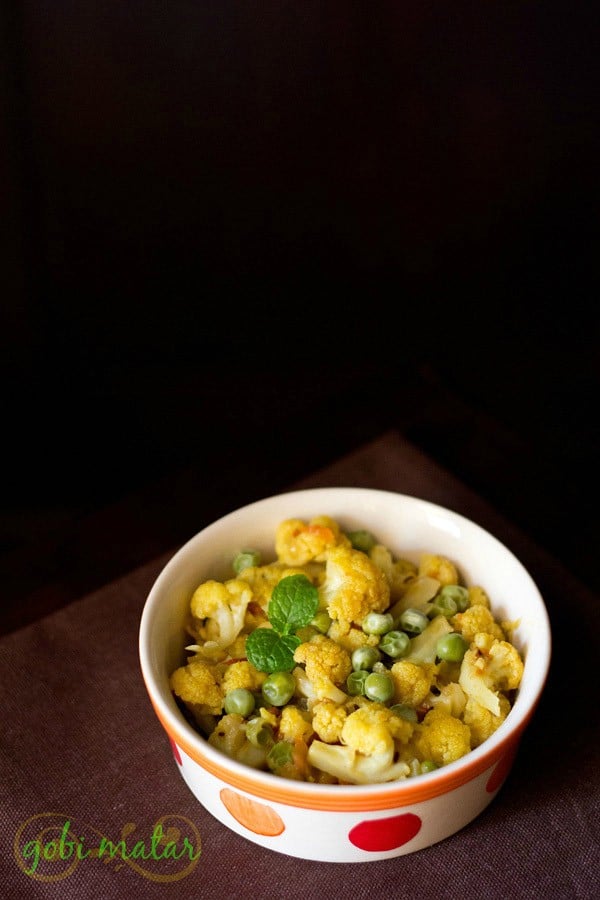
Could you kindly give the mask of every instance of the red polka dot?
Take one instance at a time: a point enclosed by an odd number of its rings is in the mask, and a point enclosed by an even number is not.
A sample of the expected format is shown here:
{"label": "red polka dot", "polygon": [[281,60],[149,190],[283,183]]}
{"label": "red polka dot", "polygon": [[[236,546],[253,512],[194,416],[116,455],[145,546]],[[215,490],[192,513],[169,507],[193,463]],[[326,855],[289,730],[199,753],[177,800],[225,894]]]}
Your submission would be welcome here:
{"label": "red polka dot", "polygon": [[174,757],[178,764],[182,767],[182,760],[181,755],[179,749],[177,745],[171,737],[169,737],[169,740]]}
{"label": "red polka dot", "polygon": [[421,828],[422,823],[420,818],[416,815],[411,813],[406,813],[383,819],[364,821],[353,827],[349,833],[349,839],[352,844],[361,849],[369,851],[383,851],[395,849],[405,844],[417,835]]}

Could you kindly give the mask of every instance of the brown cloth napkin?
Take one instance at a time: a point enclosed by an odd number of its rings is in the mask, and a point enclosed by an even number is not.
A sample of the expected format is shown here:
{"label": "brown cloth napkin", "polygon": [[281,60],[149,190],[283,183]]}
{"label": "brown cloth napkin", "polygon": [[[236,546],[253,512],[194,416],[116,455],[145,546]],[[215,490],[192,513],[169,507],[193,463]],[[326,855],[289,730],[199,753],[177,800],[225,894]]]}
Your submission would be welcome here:
{"label": "brown cloth napkin", "polygon": [[[493,531],[528,567],[545,598],[552,622],[555,648],[547,690],[522,743],[514,768],[499,794],[484,813],[455,836],[415,854],[390,860],[357,864],[328,864],[298,860],[260,847],[228,831],[197,802],[180,777],[167,739],[153,713],[140,675],[137,645],[139,620],[146,595],[168,555],[0,641],[1,710],[0,751],[0,897],[6,900],[112,898],[304,898],[324,900],[375,898],[556,898],[590,900],[599,898],[600,831],[597,655],[600,631],[598,598],[470,491],[393,431],[292,487],[355,485],[381,488],[424,497],[454,509]],[[110,858],[110,845],[97,857],[103,838],[131,853],[136,843],[149,854],[159,825],[164,836],[147,859]],[[176,860],[159,857],[169,843],[186,854]]]}

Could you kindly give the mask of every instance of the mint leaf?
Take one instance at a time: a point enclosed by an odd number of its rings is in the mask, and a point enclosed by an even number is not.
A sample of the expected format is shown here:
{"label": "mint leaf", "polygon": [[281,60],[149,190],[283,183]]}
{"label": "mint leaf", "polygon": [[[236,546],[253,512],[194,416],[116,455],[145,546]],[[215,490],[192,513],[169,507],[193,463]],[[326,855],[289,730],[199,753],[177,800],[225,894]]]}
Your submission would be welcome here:
{"label": "mint leaf", "polygon": [[285,577],[274,588],[268,607],[268,617],[271,624],[276,631],[283,635],[287,635],[309,624],[313,619],[318,607],[319,598],[317,589],[304,574],[298,574]]}
{"label": "mint leaf", "polygon": [[249,635],[246,641],[246,655],[251,664],[260,671],[269,673],[291,671],[294,666],[294,652],[301,642],[300,638],[293,632],[311,622],[317,610],[319,598],[317,589],[304,574],[284,577],[274,588],[268,607],[268,616],[272,628],[258,628]]}
{"label": "mint leaf", "polygon": [[290,634],[280,635],[274,629],[264,628],[258,628],[248,635],[246,642],[246,654],[248,659],[257,670],[269,673],[284,671],[290,671],[294,666],[294,660],[293,655],[295,650],[301,643],[300,638]]}

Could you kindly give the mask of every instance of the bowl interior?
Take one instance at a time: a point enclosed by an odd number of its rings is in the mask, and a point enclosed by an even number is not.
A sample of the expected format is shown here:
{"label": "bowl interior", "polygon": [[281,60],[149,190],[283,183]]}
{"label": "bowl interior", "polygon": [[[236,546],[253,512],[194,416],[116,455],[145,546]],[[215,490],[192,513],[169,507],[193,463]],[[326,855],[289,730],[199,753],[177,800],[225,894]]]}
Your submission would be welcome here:
{"label": "bowl interior", "polygon": [[551,638],[548,616],[538,589],[526,569],[507,547],[477,524],[452,511],[426,501],[403,494],[362,488],[319,488],[281,494],[252,503],[221,518],[190,539],[172,558],[158,577],[147,599],[140,626],[139,645],[142,673],[153,702],[160,710],[161,716],[185,732],[188,740],[205,743],[184,719],[169,690],[169,675],[185,658],[184,647],[189,641],[182,629],[191,594],[201,581],[210,578],[223,579],[232,577],[231,561],[238,549],[249,547],[260,549],[264,563],[275,558],[274,535],[278,523],[287,517],[305,519],[325,513],[337,520],[344,529],[368,529],[396,555],[417,561],[421,551],[442,554],[453,560],[466,584],[480,584],[488,592],[496,619],[518,622],[512,639],[526,661],[523,679],[510,716],[485,745],[501,737],[507,728],[518,727],[529,717],[543,688],[549,666]]}

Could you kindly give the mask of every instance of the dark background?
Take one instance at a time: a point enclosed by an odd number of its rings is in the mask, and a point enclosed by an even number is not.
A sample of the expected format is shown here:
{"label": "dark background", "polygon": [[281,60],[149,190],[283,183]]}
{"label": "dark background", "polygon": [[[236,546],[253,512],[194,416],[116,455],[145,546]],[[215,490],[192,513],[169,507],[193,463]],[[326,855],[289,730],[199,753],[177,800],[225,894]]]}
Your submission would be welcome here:
{"label": "dark background", "polygon": [[389,428],[396,428],[487,498],[585,580],[596,584],[598,420],[597,209],[597,32],[593,4],[258,2],[5,0],[0,11],[0,161],[3,251],[1,354],[4,426],[0,559],[6,628],[67,601],[190,536],[210,517],[277,490]]}

